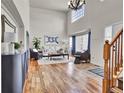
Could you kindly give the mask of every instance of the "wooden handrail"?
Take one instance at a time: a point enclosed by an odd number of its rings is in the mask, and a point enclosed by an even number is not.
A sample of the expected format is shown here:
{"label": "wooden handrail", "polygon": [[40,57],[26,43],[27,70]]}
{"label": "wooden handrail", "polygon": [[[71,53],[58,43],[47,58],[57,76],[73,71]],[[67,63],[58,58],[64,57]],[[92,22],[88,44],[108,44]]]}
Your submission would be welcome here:
{"label": "wooden handrail", "polygon": [[104,62],[104,75],[103,82],[103,86],[102,91],[103,89],[102,93],[110,93],[110,89],[115,86],[116,86],[116,82],[117,78],[116,80],[117,76],[116,78],[114,77],[119,75],[117,75],[118,73],[116,72],[120,72],[123,71],[119,69],[122,68],[123,60],[122,58],[123,54],[122,56],[123,46],[123,29],[121,29],[116,35],[113,39],[111,43],[110,44],[108,40],[105,41],[103,53],[105,54],[103,54]]}
{"label": "wooden handrail", "polygon": [[118,38],[123,32],[123,29],[122,29],[119,31],[118,32],[114,38],[113,39],[111,43],[109,44],[112,46]]}

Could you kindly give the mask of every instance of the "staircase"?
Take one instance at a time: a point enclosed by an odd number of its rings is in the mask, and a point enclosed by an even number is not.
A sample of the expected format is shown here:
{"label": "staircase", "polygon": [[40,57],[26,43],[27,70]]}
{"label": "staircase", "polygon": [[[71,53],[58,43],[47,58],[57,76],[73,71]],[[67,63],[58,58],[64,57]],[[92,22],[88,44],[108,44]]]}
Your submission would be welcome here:
{"label": "staircase", "polygon": [[118,79],[118,85],[117,86],[119,87],[115,87],[111,88],[110,92],[113,93],[123,93],[123,77],[122,77]]}
{"label": "staircase", "polygon": [[113,39],[111,43],[109,43],[108,39],[106,42],[105,40],[104,49],[103,53],[104,52],[103,56],[104,60],[104,73],[103,84],[102,91],[103,89],[102,93],[123,93],[123,76],[122,78],[123,74],[120,78],[120,76],[123,71],[123,29],[121,29],[116,35]]}

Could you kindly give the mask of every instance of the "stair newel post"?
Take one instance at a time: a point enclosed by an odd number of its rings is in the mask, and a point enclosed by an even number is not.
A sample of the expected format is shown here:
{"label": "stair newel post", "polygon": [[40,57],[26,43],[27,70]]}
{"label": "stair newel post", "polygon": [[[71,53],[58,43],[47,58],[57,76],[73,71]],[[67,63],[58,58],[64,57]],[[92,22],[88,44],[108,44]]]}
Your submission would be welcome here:
{"label": "stair newel post", "polygon": [[104,62],[104,76],[103,83],[103,87],[102,90],[103,88],[103,93],[109,93],[109,64],[108,63],[110,59],[110,45],[108,40],[106,41],[105,41],[103,53],[105,54],[103,54]]}

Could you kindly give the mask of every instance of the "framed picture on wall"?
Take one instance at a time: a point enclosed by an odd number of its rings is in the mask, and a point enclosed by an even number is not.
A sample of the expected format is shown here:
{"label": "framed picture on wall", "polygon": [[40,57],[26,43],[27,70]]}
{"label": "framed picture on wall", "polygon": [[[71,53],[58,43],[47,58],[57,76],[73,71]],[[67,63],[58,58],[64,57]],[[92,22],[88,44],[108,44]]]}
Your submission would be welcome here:
{"label": "framed picture on wall", "polygon": [[59,37],[57,36],[49,36],[45,35],[44,37],[44,41],[46,45],[53,44],[59,44]]}
{"label": "framed picture on wall", "polygon": [[16,27],[7,19],[5,15],[1,15],[1,16],[2,30],[1,28],[2,32],[1,36],[2,34],[1,38],[2,42],[5,42],[5,39],[8,43],[10,39],[10,42],[14,41],[16,32]]}

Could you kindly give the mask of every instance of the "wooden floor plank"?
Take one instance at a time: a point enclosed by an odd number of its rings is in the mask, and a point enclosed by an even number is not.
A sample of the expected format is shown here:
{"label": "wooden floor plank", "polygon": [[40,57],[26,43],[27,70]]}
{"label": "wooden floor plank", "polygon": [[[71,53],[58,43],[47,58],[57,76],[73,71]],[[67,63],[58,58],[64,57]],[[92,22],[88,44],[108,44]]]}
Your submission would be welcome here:
{"label": "wooden floor plank", "polygon": [[66,63],[60,64],[62,63],[57,64],[53,64],[49,65],[49,64],[42,65],[38,65],[37,61],[31,61],[29,67],[28,72],[28,76],[26,80],[25,81],[24,93],[102,93],[102,77],[99,76],[88,71],[90,69],[96,68],[96,66],[92,64],[89,63],[85,64],[80,64]]}

